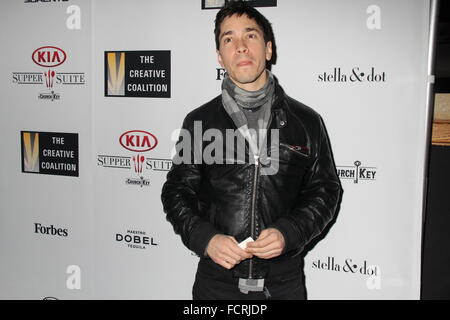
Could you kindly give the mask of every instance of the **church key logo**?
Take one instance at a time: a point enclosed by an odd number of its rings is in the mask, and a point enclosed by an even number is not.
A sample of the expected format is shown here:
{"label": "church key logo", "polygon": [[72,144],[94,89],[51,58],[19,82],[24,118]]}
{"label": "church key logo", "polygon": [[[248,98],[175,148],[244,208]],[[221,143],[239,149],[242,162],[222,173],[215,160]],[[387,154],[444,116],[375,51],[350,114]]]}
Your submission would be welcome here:
{"label": "church key logo", "polygon": [[55,46],[44,46],[36,49],[31,53],[31,58],[34,63],[41,68],[44,68],[44,71],[28,72],[12,72],[12,83],[19,85],[37,85],[45,88],[49,91],[38,93],[38,99],[51,101],[60,100],[61,94],[55,91],[60,89],[64,85],[85,85],[85,74],[80,72],[60,72],[60,67],[67,61],[68,57],[67,53],[62,49]]}
{"label": "church key logo", "polygon": [[339,178],[342,179],[352,180],[356,184],[362,181],[375,181],[377,176],[377,167],[368,167],[362,166],[362,162],[358,160],[354,162],[354,166],[337,166],[337,173]]}
{"label": "church key logo", "polygon": [[97,155],[97,165],[103,167],[107,168],[128,169],[135,173],[134,177],[127,177],[124,182],[128,185],[132,185],[141,187],[146,187],[150,186],[150,180],[145,177],[146,172],[150,171],[165,172],[169,171],[172,165],[171,159],[148,158],[144,154],[154,149],[158,143],[157,137],[153,134],[149,132],[141,130],[131,130],[125,132],[119,136],[118,142],[125,150],[133,152],[131,155]]}
{"label": "church key logo", "polygon": [[104,93],[106,97],[137,97],[160,98],[170,98],[171,94],[171,81],[170,77],[171,73],[171,60],[170,51],[166,50],[159,51],[105,51],[105,91]]}
{"label": "church key logo", "polygon": [[78,137],[78,133],[61,133],[45,132],[21,131],[22,169],[22,173],[30,173],[56,175],[69,176],[79,176],[79,158]]}
{"label": "church key logo", "polygon": [[[202,10],[207,9],[219,9],[226,3],[233,0],[202,0]],[[277,0],[245,0],[248,4],[254,7],[276,7],[277,5]]]}

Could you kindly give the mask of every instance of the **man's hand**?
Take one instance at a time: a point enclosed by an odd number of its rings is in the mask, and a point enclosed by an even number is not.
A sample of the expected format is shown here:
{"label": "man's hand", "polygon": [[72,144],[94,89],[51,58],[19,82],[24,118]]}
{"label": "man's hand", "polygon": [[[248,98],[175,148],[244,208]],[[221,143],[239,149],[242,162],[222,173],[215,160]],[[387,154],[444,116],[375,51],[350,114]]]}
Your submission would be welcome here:
{"label": "man's hand", "polygon": [[237,242],[234,237],[221,234],[217,234],[212,238],[208,244],[207,249],[207,253],[210,258],[216,263],[228,269],[233,268],[237,263],[238,265],[241,261],[252,257],[252,254],[245,251],[239,247]]}
{"label": "man's hand", "polygon": [[283,236],[281,232],[274,228],[269,228],[262,231],[260,235],[256,241],[247,243],[247,247],[246,251],[253,254],[258,257],[264,259],[268,259],[273,258],[279,256],[282,252],[285,246],[285,241]]}

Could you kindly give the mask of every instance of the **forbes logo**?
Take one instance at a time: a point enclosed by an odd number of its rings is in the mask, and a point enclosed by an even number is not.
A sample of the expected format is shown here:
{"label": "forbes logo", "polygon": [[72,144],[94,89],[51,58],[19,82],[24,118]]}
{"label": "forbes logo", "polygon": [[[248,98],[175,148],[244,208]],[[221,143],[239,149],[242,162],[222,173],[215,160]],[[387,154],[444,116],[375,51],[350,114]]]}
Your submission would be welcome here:
{"label": "forbes logo", "polygon": [[119,139],[120,144],[126,149],[135,152],[142,152],[149,151],[155,148],[158,142],[157,138],[152,134],[148,132],[139,130],[131,130],[133,131],[128,131],[122,134]]}
{"label": "forbes logo", "polygon": [[46,46],[36,49],[32,54],[32,60],[38,65],[44,67],[55,67],[60,65],[65,62],[67,56],[65,52],[61,49],[53,46]]}
{"label": "forbes logo", "polygon": [[67,237],[68,235],[68,229],[56,228],[52,225],[49,227],[44,226],[39,223],[34,223],[35,228],[34,233],[39,233],[49,235],[56,235],[64,237]]}

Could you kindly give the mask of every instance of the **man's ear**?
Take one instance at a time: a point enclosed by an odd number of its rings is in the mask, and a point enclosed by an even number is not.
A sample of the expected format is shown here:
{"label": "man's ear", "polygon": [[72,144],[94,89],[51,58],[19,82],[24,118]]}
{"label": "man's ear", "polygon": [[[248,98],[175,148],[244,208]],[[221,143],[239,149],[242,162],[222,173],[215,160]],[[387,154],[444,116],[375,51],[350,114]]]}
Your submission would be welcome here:
{"label": "man's ear", "polygon": [[272,56],[272,42],[270,41],[269,40],[266,44],[265,53],[266,51],[266,60],[269,61],[271,60]]}
{"label": "man's ear", "polygon": [[216,50],[218,61],[222,68],[224,68],[224,66],[221,55],[219,51],[220,50]]}

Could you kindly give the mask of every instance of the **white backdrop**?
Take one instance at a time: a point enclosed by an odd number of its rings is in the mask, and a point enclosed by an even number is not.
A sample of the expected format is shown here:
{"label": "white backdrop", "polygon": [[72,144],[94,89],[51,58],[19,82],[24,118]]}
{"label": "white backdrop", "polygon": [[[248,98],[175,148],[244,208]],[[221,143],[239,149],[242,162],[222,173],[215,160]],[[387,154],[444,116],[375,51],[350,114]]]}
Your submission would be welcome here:
{"label": "white backdrop", "polygon": [[[220,93],[213,31],[216,9],[202,10],[201,0],[177,1],[72,0],[57,2],[29,2],[8,0],[0,4],[0,32],[4,56],[1,62],[1,148],[4,156],[1,168],[0,193],[0,298],[39,299],[50,296],[62,299],[190,299],[197,259],[186,249],[165,218],[160,200],[160,191],[170,164],[171,136],[187,113]],[[278,61],[272,70],[288,94],[318,111],[326,123],[344,190],[343,200],[337,220],[328,233],[306,256],[305,271],[309,299],[417,299],[420,295],[420,272],[422,193],[426,124],[427,51],[429,27],[429,0],[319,0],[278,0],[276,7],[258,8],[273,24],[278,51]],[[79,177],[22,173],[21,131],[60,133],[78,133]],[[138,80],[130,78],[130,69],[165,70],[153,81],[169,83],[170,97],[157,97],[162,92],[151,92],[152,97],[133,97],[136,92],[118,96],[105,95],[105,74],[120,80],[120,59],[116,59],[116,70],[105,64],[106,52],[125,52],[125,83]],[[54,46],[64,51],[68,57],[60,66],[42,67],[33,62],[33,51],[44,46]],[[31,77],[31,73],[41,74],[49,70],[57,72],[52,89]],[[66,77],[68,84],[57,83],[58,73],[84,74],[84,81]],[[48,233],[36,232],[36,223],[46,226]],[[67,236],[53,235],[58,228],[67,230]],[[53,100],[40,98],[40,93],[52,93]],[[140,61],[140,57],[155,57],[153,63]]]}

